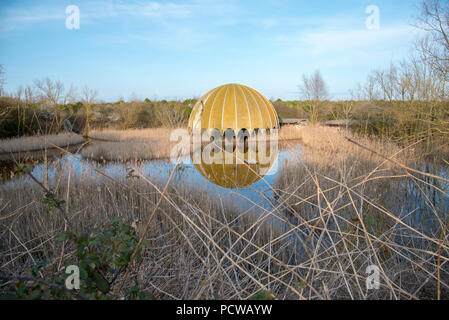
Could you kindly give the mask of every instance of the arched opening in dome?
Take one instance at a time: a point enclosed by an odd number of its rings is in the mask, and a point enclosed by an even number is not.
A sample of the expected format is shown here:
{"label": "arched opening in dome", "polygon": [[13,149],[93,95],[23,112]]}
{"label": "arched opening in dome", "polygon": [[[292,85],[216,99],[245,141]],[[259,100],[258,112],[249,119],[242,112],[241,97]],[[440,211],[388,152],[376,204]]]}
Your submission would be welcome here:
{"label": "arched opening in dome", "polygon": [[248,148],[253,148],[251,149],[255,152],[258,152],[258,141],[260,140],[261,134],[261,130],[258,128],[254,128],[250,133],[250,140],[248,144]]}
{"label": "arched opening in dome", "polygon": [[234,130],[230,128],[229,128],[225,130],[223,136],[223,149],[228,152],[234,152],[236,147],[236,135]]}
{"label": "arched opening in dome", "polygon": [[260,128],[256,128],[252,130],[252,137],[257,137],[257,135],[258,135],[260,130],[258,129]]}
{"label": "arched opening in dome", "polygon": [[213,154],[219,152],[221,147],[221,140],[222,142],[221,132],[217,129],[213,128],[215,129],[209,129],[204,131],[208,134],[205,135],[207,138],[205,142],[208,144],[211,143],[213,143],[213,148],[211,149],[211,153]]}
{"label": "arched opening in dome", "polygon": [[238,150],[241,152],[246,153],[248,149],[248,141],[250,137],[250,133],[249,132],[246,128],[242,128],[238,133],[237,138]]}

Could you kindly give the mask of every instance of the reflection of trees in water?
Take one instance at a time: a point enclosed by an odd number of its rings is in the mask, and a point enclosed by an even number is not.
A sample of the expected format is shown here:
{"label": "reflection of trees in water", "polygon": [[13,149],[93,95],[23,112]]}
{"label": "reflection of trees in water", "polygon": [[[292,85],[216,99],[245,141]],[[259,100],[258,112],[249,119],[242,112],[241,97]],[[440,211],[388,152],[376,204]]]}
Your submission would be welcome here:
{"label": "reflection of trees in water", "polygon": [[[45,163],[49,163],[59,159],[64,152],[58,149],[54,148],[50,148],[46,150],[12,153],[0,155],[0,176],[1,182],[5,182],[14,178],[14,173],[17,167],[17,164],[26,165],[37,165]],[[80,151],[81,144],[70,146],[64,150],[72,153],[76,153]]]}
{"label": "reflection of trees in water", "polygon": [[16,166],[16,164],[12,161],[0,161],[0,178],[1,182],[4,182],[13,178],[14,175],[13,174],[15,170]]}

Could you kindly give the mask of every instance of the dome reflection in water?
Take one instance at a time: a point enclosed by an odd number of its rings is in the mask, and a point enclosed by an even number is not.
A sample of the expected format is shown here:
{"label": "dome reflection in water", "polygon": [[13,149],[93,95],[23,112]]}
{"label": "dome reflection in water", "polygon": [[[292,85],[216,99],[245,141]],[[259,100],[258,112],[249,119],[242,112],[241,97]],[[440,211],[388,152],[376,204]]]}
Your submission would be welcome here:
{"label": "dome reflection in water", "polygon": [[[197,158],[201,161],[193,161],[193,155],[190,156],[195,167],[202,176],[214,184],[224,188],[239,188],[248,187],[260,180],[266,175],[276,173],[277,169],[275,165],[279,154],[277,143],[274,145],[267,141],[266,146],[260,147],[258,142],[255,152],[251,152],[246,145],[242,153],[236,148],[230,152],[225,151],[223,147],[218,150],[206,151],[202,148],[201,153],[201,157]],[[210,161],[207,157],[215,157],[219,159],[229,159],[226,161]]]}

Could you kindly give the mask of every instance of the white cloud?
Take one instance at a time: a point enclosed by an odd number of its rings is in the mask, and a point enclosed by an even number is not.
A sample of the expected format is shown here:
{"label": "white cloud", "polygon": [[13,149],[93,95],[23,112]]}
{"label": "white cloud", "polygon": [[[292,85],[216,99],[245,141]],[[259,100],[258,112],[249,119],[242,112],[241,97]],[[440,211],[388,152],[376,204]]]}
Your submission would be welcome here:
{"label": "white cloud", "polygon": [[[81,18],[90,21],[94,19],[123,16],[134,16],[158,18],[171,17],[180,18],[189,16],[192,12],[191,8],[185,4],[179,4],[168,2],[143,2],[139,1],[129,2],[121,2],[110,3],[101,1],[95,2],[88,2],[77,4],[80,9]],[[64,20],[66,17],[65,6],[55,5],[50,6],[34,5],[27,8],[3,7],[1,15],[0,26],[4,31],[16,29],[18,27],[30,24],[47,22],[57,20]]]}
{"label": "white cloud", "polygon": [[204,44],[215,36],[206,32],[200,32],[197,30],[187,27],[178,27],[171,30],[160,32],[153,32],[150,34],[128,34],[126,38],[132,41],[136,41],[145,42],[154,47],[163,48],[167,48],[186,52],[187,51],[200,51],[204,48]]}
{"label": "white cloud", "polygon": [[414,33],[414,29],[411,26],[404,25],[382,28],[378,30],[370,30],[362,28],[342,30],[336,31],[332,30],[314,31],[301,34],[298,41],[305,47],[310,48],[311,52],[316,55],[327,54],[333,52],[345,51],[359,49],[365,49],[376,48],[410,39],[411,39]]}
{"label": "white cloud", "polygon": [[31,8],[25,9],[20,9],[4,8],[1,18],[1,25],[8,25],[19,24],[40,22],[60,19],[64,19],[65,15],[65,9],[57,11],[57,10],[47,8],[43,9],[38,7]]}
{"label": "white cloud", "polygon": [[408,25],[402,24],[393,26],[383,27],[378,30],[368,30],[362,26],[359,28],[344,28],[338,29],[328,28],[317,28],[299,31],[292,33],[284,33],[272,36],[270,39],[274,46],[283,50],[287,50],[292,54],[310,55],[316,57],[328,57],[333,54],[340,58],[338,55],[344,54],[349,55],[354,52],[366,52],[393,51],[401,47],[401,45],[410,45],[412,41],[419,33],[416,29]]}
{"label": "white cloud", "polygon": [[111,10],[116,15],[131,15],[153,17],[185,17],[191,15],[191,10],[188,5],[171,3],[157,2],[142,3],[140,2],[136,2],[132,3],[124,3],[110,6]]}

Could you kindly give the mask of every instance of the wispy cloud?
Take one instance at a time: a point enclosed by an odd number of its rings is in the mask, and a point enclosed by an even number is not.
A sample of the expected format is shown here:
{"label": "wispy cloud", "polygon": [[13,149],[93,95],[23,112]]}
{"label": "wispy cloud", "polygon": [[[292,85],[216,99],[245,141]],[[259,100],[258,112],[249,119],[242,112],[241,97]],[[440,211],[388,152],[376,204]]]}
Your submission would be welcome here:
{"label": "wispy cloud", "polygon": [[[100,19],[111,17],[141,17],[162,18],[166,17],[177,18],[184,18],[192,14],[192,7],[188,4],[180,4],[168,2],[143,2],[139,1],[123,2],[122,1],[110,3],[103,1],[96,1],[92,2],[87,2],[79,4],[81,18],[88,23]],[[4,31],[9,30],[13,30],[19,27],[25,27],[31,24],[49,22],[57,20],[64,20],[66,17],[64,6],[47,4],[39,5],[34,4],[27,7],[17,8],[13,6],[3,6],[0,15],[0,26]]]}
{"label": "wispy cloud", "polygon": [[[108,5],[109,11],[108,9],[109,14],[116,16],[119,15],[129,15],[151,17],[185,17],[189,16],[192,12],[190,5],[186,4],[182,4],[159,2],[151,2],[147,3],[137,2],[127,2],[125,3],[120,3],[112,4]],[[92,13],[91,16],[95,16]]]}
{"label": "wispy cloud", "polygon": [[30,7],[31,8],[13,8],[3,7],[0,16],[0,25],[2,29],[7,30],[12,30],[16,29],[16,27],[25,25],[30,24],[64,19],[65,15],[64,10],[57,10],[54,8]]}
{"label": "wispy cloud", "polygon": [[[81,69],[85,74],[95,73],[97,82],[103,81],[101,75],[107,73],[114,64],[120,67],[118,82],[126,78],[136,86],[141,86],[142,80],[136,80],[135,72],[150,73],[164,68],[157,79],[165,79],[166,89],[160,81],[154,83],[154,87],[171,94],[197,88],[191,80],[182,82],[178,75],[187,74],[201,83],[227,81],[253,82],[254,86],[263,85],[271,92],[290,90],[297,82],[298,75],[320,67],[336,92],[344,91],[349,79],[360,81],[370,69],[383,66],[393,59],[399,59],[406,55],[416,32],[406,21],[404,11],[406,0],[386,4],[386,0],[377,0],[381,10],[381,30],[368,30],[365,26],[365,0],[326,2],[255,0],[83,0],[63,2],[59,0],[25,1],[0,4],[0,37],[7,40],[10,45],[0,55],[5,64],[22,72],[14,71],[15,81],[11,76],[8,82],[13,86],[29,76],[29,69],[37,74],[52,71],[57,75],[61,69],[52,69],[55,61],[69,60],[73,65],[70,77]],[[73,2],[79,6],[81,19],[80,30],[72,31],[65,28],[65,6]],[[27,65],[29,51],[14,49],[23,47],[37,39],[47,42],[35,51],[45,63]],[[191,76],[191,70],[202,70]]]}
{"label": "wispy cloud", "polygon": [[160,33],[154,32],[150,34],[135,33],[127,34],[126,38],[130,41],[135,41],[142,42],[159,49],[168,49],[187,52],[200,52],[206,47],[205,44],[216,37],[212,34],[205,31],[201,32],[193,28],[187,26],[181,27],[173,28],[172,30],[164,31]]}
{"label": "wispy cloud", "polygon": [[385,49],[394,49],[401,43],[408,43],[420,33],[412,26],[405,24],[393,25],[376,30],[368,30],[362,26],[357,28],[353,27],[336,29],[332,27],[307,29],[289,33],[281,33],[271,36],[269,39],[273,46],[284,49],[288,49],[290,53],[295,54],[301,53],[316,56],[314,57],[325,56],[332,54],[340,54],[344,53],[349,54],[355,51],[367,51],[378,52]]}
{"label": "wispy cloud", "polygon": [[333,30],[320,30],[303,33],[299,35],[299,43],[310,49],[313,54],[319,55],[334,52],[348,51],[356,49],[373,49],[379,46],[393,43],[396,41],[402,41],[407,38],[411,38],[411,36],[415,31],[413,27],[406,25],[400,25],[398,26],[394,26],[382,28],[378,30],[370,30],[362,28],[352,29],[345,29],[337,31]]}

